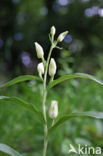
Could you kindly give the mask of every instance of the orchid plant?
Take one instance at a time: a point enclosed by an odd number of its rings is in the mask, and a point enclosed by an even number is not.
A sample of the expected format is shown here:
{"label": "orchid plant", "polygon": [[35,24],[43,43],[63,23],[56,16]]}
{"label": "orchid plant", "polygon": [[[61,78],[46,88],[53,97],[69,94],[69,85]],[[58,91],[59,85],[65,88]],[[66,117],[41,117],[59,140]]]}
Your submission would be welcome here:
{"label": "orchid plant", "polygon": [[[79,73],[75,73],[71,75],[66,75],[62,76],[59,78],[54,80],[57,68],[56,62],[54,58],[51,58],[51,54],[52,54],[54,48],[62,49],[58,45],[58,43],[62,42],[68,33],[68,31],[66,31],[60,34],[56,40],[55,39],[56,28],[53,26],[52,26],[49,34],[49,38],[51,43],[50,51],[49,51],[47,60],[45,60],[44,55],[45,54],[43,49],[41,45],[39,43],[35,42],[35,47],[37,55],[37,58],[41,60],[42,61],[38,64],[37,68],[39,76],[38,77],[33,75],[25,75],[17,77],[10,81],[0,86],[0,89],[11,86],[24,81],[31,80],[38,81],[43,84],[42,106],[42,112],[36,108],[36,106],[29,103],[17,97],[0,96],[0,101],[10,102],[14,104],[19,104],[24,107],[31,111],[37,116],[39,121],[42,123],[41,126],[43,125],[44,131],[44,139],[43,152],[42,156],[46,156],[47,154],[47,149],[49,138],[54,130],[65,122],[72,118],[80,117],[82,116],[87,117],[85,116],[94,118],[103,119],[103,113],[101,112],[96,112],[92,111],[86,112],[73,112],[64,116],[62,116],[59,120],[58,117],[58,101],[54,100],[56,99],[51,100],[51,104],[48,113],[47,112],[47,107],[46,103],[48,92],[50,89],[59,84],[67,80],[77,78],[86,78],[94,81],[102,85],[103,85],[103,82],[97,79],[93,76],[87,74]],[[22,156],[22,154],[21,154],[7,145],[0,143],[0,151],[1,151],[8,154],[12,156]],[[52,123],[50,127],[47,120],[47,116],[48,114],[52,121]],[[49,82],[47,81],[48,73],[50,78]],[[56,122],[55,120],[56,118]]]}

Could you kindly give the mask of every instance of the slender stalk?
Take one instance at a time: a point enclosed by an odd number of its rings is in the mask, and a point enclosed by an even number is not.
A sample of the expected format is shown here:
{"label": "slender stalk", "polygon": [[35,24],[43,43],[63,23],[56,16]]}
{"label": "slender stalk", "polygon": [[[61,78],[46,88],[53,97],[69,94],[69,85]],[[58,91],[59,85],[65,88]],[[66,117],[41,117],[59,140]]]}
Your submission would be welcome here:
{"label": "slender stalk", "polygon": [[52,122],[52,128],[54,125],[54,118]]}
{"label": "slender stalk", "polygon": [[47,90],[46,89],[47,75],[48,68],[50,57],[53,49],[54,47],[52,42],[52,45],[51,45],[48,57],[47,61],[46,66],[44,77],[43,84],[43,105],[42,103],[43,111],[43,116],[45,121],[44,126],[44,145],[43,152],[43,156],[46,156],[48,142],[47,138],[48,132],[47,122],[46,111],[46,104]]}
{"label": "slender stalk", "polygon": [[43,114],[45,122],[44,125],[44,143],[43,156],[46,156],[47,146],[48,142],[46,138],[48,133],[47,123],[46,114],[46,98],[47,94],[46,89],[44,89],[43,100]]}

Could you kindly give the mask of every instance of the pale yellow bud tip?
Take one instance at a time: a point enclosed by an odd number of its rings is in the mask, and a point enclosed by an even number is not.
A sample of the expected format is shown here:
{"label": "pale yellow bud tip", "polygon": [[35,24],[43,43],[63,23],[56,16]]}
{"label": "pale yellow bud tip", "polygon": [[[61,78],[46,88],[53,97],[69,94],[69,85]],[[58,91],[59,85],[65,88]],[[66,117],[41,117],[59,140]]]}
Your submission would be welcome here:
{"label": "pale yellow bud tip", "polygon": [[37,55],[37,57],[42,59],[44,56],[44,52],[42,47],[39,43],[35,42],[35,46]]}
{"label": "pale yellow bud tip", "polygon": [[38,64],[37,69],[40,77],[42,78],[42,76],[44,73],[44,66],[42,62]]}
{"label": "pale yellow bud tip", "polygon": [[58,42],[62,42],[68,33],[68,31],[66,31],[62,33],[58,36],[57,40]]}
{"label": "pale yellow bud tip", "polygon": [[56,100],[52,100],[54,101],[51,101],[51,105],[49,111],[49,116],[52,120],[53,119],[57,118],[58,114],[58,102]]}
{"label": "pale yellow bud tip", "polygon": [[49,66],[49,76],[54,77],[55,73],[56,75],[56,70],[57,68],[55,60],[52,58],[51,58]]}
{"label": "pale yellow bud tip", "polygon": [[52,26],[51,29],[50,33],[52,33],[50,34],[54,36],[56,32],[56,30],[55,26]]}

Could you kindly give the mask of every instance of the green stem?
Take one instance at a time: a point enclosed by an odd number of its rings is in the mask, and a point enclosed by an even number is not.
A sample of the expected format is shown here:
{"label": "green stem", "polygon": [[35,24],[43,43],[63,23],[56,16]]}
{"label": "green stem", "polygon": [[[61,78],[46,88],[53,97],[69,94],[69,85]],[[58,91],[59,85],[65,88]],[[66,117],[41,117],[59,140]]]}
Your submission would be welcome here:
{"label": "green stem", "polygon": [[47,138],[48,132],[47,122],[46,111],[46,102],[47,92],[46,88],[47,78],[47,74],[49,62],[52,51],[54,47],[53,44],[52,44],[50,48],[50,49],[47,61],[46,66],[44,78],[43,85],[43,105],[42,103],[43,111],[43,115],[45,123],[44,124],[44,143],[43,156],[46,156],[48,142]]}
{"label": "green stem", "polygon": [[54,118],[52,122],[52,128],[54,125]]}
{"label": "green stem", "polygon": [[54,48],[54,47],[53,43],[50,48],[49,54],[47,60],[45,72],[44,79],[46,85],[47,78],[47,74],[49,62],[53,48]]}

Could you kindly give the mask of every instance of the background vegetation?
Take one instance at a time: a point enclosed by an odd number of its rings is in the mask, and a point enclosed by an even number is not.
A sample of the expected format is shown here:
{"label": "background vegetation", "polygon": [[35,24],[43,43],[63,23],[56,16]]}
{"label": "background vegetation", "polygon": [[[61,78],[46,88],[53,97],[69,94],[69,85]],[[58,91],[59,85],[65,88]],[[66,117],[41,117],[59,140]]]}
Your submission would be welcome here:
{"label": "background vegetation", "polygon": [[[36,1],[32,0],[1,0],[0,5],[0,84],[16,76],[27,74],[37,74],[36,68],[38,61],[36,58],[36,53],[34,47],[34,41],[38,41],[43,47],[47,55],[50,44],[48,37],[49,30],[52,25],[55,25],[57,29],[57,36],[61,31],[69,30],[70,32],[65,39],[61,46],[66,47],[60,52],[57,50],[54,51],[52,56],[56,58],[58,66],[58,70],[57,77],[64,74],[69,74],[75,72],[85,72],[94,75],[103,81],[103,31],[103,0],[40,0]],[[8,144],[15,148],[26,156],[40,156],[42,151],[43,139],[43,130],[38,123],[36,119],[27,110],[17,105],[8,103],[8,105],[0,102],[0,142]],[[50,91],[47,104],[49,108],[51,99],[55,99],[59,101],[59,116],[68,113],[68,114],[75,111],[88,111],[90,110],[103,111],[103,88],[95,83],[88,80],[77,80],[71,80]],[[75,146],[79,143],[85,145],[99,146],[103,149],[103,122],[99,120],[95,120],[83,118],[79,118],[77,119],[73,119],[66,123],[54,132],[49,144],[48,155],[51,156],[61,155],[67,156],[70,142]],[[34,104],[39,108],[41,108],[41,90],[42,86],[36,82],[30,82],[24,83],[0,91],[0,95],[17,96]],[[4,156],[4,154],[0,154],[0,155]]]}

